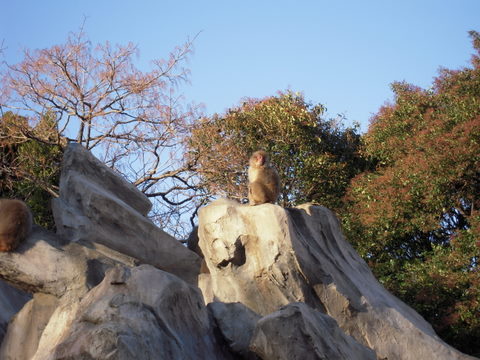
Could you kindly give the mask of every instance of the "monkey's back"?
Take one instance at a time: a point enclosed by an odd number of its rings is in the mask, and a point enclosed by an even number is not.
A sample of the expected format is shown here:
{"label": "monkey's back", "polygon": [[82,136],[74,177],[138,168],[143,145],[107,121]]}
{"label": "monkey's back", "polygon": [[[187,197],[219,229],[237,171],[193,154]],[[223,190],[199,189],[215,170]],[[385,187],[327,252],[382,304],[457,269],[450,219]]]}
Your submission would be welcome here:
{"label": "monkey's back", "polygon": [[19,244],[22,241],[28,236],[31,231],[32,225],[32,216],[30,211],[26,204],[23,201],[11,199],[0,199],[0,251],[4,252],[14,250]]}

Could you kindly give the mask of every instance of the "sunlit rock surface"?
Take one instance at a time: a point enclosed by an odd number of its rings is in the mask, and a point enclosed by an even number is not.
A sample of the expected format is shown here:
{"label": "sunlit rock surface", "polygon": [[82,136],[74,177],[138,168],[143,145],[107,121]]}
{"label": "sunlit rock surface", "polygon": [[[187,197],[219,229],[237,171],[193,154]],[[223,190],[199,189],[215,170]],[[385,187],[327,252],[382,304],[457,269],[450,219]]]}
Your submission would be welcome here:
{"label": "sunlit rock surface", "polygon": [[270,204],[255,206],[242,205],[236,202],[221,199],[200,210],[199,243],[209,271],[209,280],[203,279],[201,286],[207,301],[239,302],[261,315],[268,315],[291,303],[302,302],[319,312],[327,314],[335,319],[341,329],[362,344],[374,350],[379,358],[398,359],[465,359],[470,358],[445,344],[435,333],[430,325],[416,312],[386,290],[374,277],[366,264],[343,237],[339,222],[334,214],[325,207],[306,205],[291,209],[286,209]]}
{"label": "sunlit rock surface", "polygon": [[137,258],[140,262],[149,264],[176,275],[192,284],[196,284],[200,263],[199,256],[185,247],[177,240],[156,226],[146,216],[151,207],[151,203],[146,196],[102,163],[80,145],[71,143],[65,151],[60,181],[60,197],[53,202],[53,210],[58,233],[71,241],[82,242],[96,247],[100,244],[119,252]]}

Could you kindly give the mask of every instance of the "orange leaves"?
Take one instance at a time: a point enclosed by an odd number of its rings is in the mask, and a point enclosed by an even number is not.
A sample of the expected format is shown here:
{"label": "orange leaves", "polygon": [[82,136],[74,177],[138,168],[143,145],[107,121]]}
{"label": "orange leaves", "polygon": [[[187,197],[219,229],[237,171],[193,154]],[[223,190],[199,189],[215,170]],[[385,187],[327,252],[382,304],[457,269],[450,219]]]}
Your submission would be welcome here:
{"label": "orange leaves", "polygon": [[[61,144],[63,138],[76,141],[89,149],[95,149],[96,155],[154,197],[162,196],[170,212],[173,204],[185,204],[177,189],[185,190],[187,201],[193,197],[189,193],[193,188],[190,182],[191,176],[181,154],[182,138],[196,111],[194,107],[186,107],[180,95],[175,94],[179,85],[188,80],[188,70],[183,67],[193,47],[190,41],[172,51],[165,60],[153,60],[151,69],[144,71],[137,68],[135,59],[138,49],[134,44],[113,45],[108,42],[93,46],[84,33],[69,35],[64,43],[35,51],[25,50],[23,62],[5,67],[0,90],[0,107],[20,113],[38,124],[44,114],[53,114],[54,127],[58,133],[57,142]],[[171,181],[169,185],[165,185],[167,177]]]}
{"label": "orange leaves", "polygon": [[[115,142],[119,137],[118,130],[124,126],[124,132],[129,132],[136,124],[129,127],[124,125],[132,119],[141,118],[144,124],[156,122],[160,127],[163,122],[156,121],[167,114],[156,104],[174,104],[173,89],[178,82],[186,80],[187,71],[180,66],[191,50],[190,42],[176,49],[170,56],[166,66],[159,60],[155,61],[156,67],[147,73],[135,68],[133,57],[138,51],[135,45],[130,43],[124,46],[113,46],[107,42],[93,47],[83,33],[71,35],[64,44],[32,52],[27,50],[24,59],[20,64],[9,66],[5,76],[6,91],[2,99],[2,105],[8,108],[39,113],[53,111],[58,114],[59,128],[71,133],[68,129],[78,128],[77,139],[91,148],[99,144],[98,140]],[[75,118],[78,122],[68,122],[70,118]],[[119,120],[118,114],[128,121]]]}
{"label": "orange leaves", "polygon": [[439,331],[444,339],[468,352],[478,350],[480,298],[479,284],[480,230],[480,137],[480,62],[474,60],[473,67],[453,71],[443,69],[431,89],[426,90],[404,83],[395,83],[392,87],[395,93],[395,103],[384,105],[372,120],[368,133],[363,138],[363,154],[371,159],[374,166],[370,172],[359,175],[351,182],[346,198],[349,204],[349,211],[343,219],[349,239],[355,243],[357,248],[370,262],[374,270],[387,287],[417,309]]}

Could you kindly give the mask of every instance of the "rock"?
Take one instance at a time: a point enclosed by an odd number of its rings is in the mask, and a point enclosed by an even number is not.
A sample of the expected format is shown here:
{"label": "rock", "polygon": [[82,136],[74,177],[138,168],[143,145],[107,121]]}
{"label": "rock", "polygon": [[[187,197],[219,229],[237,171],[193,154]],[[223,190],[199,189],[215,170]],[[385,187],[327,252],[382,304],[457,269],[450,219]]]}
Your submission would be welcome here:
{"label": "rock", "polygon": [[253,206],[241,205],[234,201],[220,199],[201,209],[199,213],[199,245],[202,250],[211,277],[210,286],[214,298],[221,302],[240,302],[261,315],[267,315],[292,302],[306,302],[315,308],[324,309],[323,305],[306,282],[301,272],[294,252],[290,243],[287,212],[279,206],[268,204]]}
{"label": "rock", "polygon": [[305,303],[292,303],[271,314],[264,317],[258,321],[251,343],[250,349],[264,359],[287,359],[320,360],[324,359],[335,360],[377,360],[376,355],[374,351],[360,344],[341,330],[334,319],[310,308]]}
{"label": "rock", "polygon": [[[0,348],[0,359],[64,360],[69,359],[249,359],[375,359],[473,359],[446,345],[417,313],[385,290],[376,280],[365,263],[344,239],[337,218],[324,207],[307,205],[288,210],[271,204],[244,206],[234,201],[220,200],[200,210],[199,226],[187,242],[192,251],[157,227],[146,217],[151,205],[145,196],[102,164],[79,145],[70,145],[65,153],[59,199],[54,200],[54,211],[58,232],[57,236],[35,225],[29,237],[13,253],[0,253],[0,278],[33,295],[22,293],[0,282],[0,341],[9,320],[8,328]],[[206,308],[204,301],[212,302]]]}
{"label": "rock", "polygon": [[[65,151],[62,163],[61,177],[61,181],[68,182],[70,178],[80,176],[87,179],[92,187],[95,185],[113,196],[144,216],[148,214],[152,206],[146,195],[139,191],[134,185],[130,183],[95,157],[91,153],[78,143],[70,143]],[[68,187],[60,188],[60,196],[63,197],[62,192],[69,191]]]}
{"label": "rock", "polygon": [[99,249],[99,244],[139,260],[140,262],[150,264],[176,275],[192,284],[196,284],[200,266],[200,257],[185,247],[177,240],[157,227],[146,216],[151,206],[146,196],[99,161],[93,155],[78,144],[69,144],[64,156],[60,181],[60,197],[52,202],[55,221],[58,233],[71,241],[80,242]]}
{"label": "rock", "polygon": [[201,250],[198,245],[199,238],[198,237],[198,226],[194,226],[188,237],[186,241],[187,245],[187,248],[196,253],[201,257],[203,258],[203,253],[202,255]]}
{"label": "rock", "polygon": [[229,303],[213,302],[208,305],[208,309],[212,312],[215,322],[231,351],[244,359],[342,359],[375,360],[376,356],[374,351],[360,344],[341,330],[334,319],[320,312],[314,310],[303,303],[292,303],[271,314],[262,317],[240,303]]}
{"label": "rock", "polygon": [[[124,268],[125,273],[121,274],[121,270],[117,268],[108,272],[103,282],[89,292],[76,306],[54,315],[47,326],[40,342],[38,350],[33,359],[37,360],[50,359],[225,359],[231,359],[230,354],[222,349],[213,334],[213,327],[199,290],[172,275],[148,265],[142,265],[132,269]],[[119,276],[124,280],[124,284],[117,284]],[[69,319],[60,323],[61,318]]]}
{"label": "rock", "polygon": [[[5,335],[8,323],[12,317],[14,315],[23,307],[25,303],[29,301],[32,298],[29,294],[22,291],[13,287],[5,282],[0,280],[0,345]],[[0,355],[0,359],[2,358]]]}
{"label": "rock", "polygon": [[53,312],[56,308],[59,300],[55,296],[39,293],[37,293],[23,308],[14,318],[8,327],[8,330],[1,348],[0,349],[0,359],[9,360],[28,360],[32,358],[37,350],[40,338]]}
{"label": "rock", "polygon": [[237,354],[243,359],[258,359],[256,355],[250,351],[249,347],[256,324],[261,317],[256,313],[249,309],[241,303],[231,303],[211,302],[207,307],[212,314],[216,324],[224,339],[233,353]]}
{"label": "rock", "polygon": [[338,220],[333,213],[324,207],[307,205],[293,209],[286,209],[270,204],[255,206],[241,205],[233,201],[219,200],[201,209],[199,215],[199,244],[210,272],[210,281],[202,281],[211,288],[204,290],[212,292],[205,298],[223,302],[240,302],[261,315],[267,315],[290,303],[302,301],[315,310],[326,313],[335,319],[342,330],[362,344],[374,350],[379,358],[398,359],[472,359],[444,343],[425,320],[412,309],[384,289],[374,277],[366,264],[343,237]]}
{"label": "rock", "polygon": [[57,307],[52,314],[40,337],[36,351],[31,360],[51,360],[53,355],[53,351],[58,344],[64,339],[67,332],[76,319],[80,305],[80,299],[75,300],[71,298],[65,297],[60,300]]}
{"label": "rock", "polygon": [[[120,260],[114,260],[96,251],[74,243],[69,243],[60,237],[38,226],[34,226],[32,233],[20,246],[14,253],[0,253],[0,277],[26,292],[33,293],[40,292],[60,297],[66,295],[74,297],[79,297],[101,282],[107,269],[118,264]],[[126,262],[127,257],[123,257],[125,266],[132,263]]]}

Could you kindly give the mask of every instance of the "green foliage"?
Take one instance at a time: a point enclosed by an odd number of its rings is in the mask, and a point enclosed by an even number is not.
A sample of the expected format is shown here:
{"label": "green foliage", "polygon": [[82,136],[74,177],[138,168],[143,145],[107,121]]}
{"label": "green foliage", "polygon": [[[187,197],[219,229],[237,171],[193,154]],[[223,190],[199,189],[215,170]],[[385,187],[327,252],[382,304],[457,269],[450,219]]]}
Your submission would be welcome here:
{"label": "green foliage", "polygon": [[247,185],[246,172],[249,157],[255,150],[264,149],[269,153],[281,177],[282,184],[281,205],[288,206],[309,201],[316,202],[334,209],[340,208],[341,200],[350,179],[359,172],[361,162],[357,153],[359,138],[355,128],[343,128],[338,121],[322,119],[325,109],[322,105],[307,104],[301,95],[288,92],[260,100],[248,98],[241,106],[229,110],[226,114],[204,119],[194,126],[188,142],[189,157],[196,163],[196,169],[201,176],[202,186],[210,194],[216,194],[241,199],[247,196]]}
{"label": "green foliage", "polygon": [[50,116],[45,115],[34,128],[30,127],[26,118],[7,112],[2,116],[0,126],[0,198],[16,198],[25,200],[33,212],[35,223],[47,228],[54,229],[54,223],[50,205],[50,201],[52,196],[58,188],[60,165],[63,152],[61,146],[52,142],[58,140],[58,134],[55,129],[55,125]]}
{"label": "green foliage", "polygon": [[[478,339],[480,335],[480,278],[478,271],[478,261],[480,254],[478,243],[478,235],[469,229],[460,231],[451,238],[448,245],[435,245],[424,261],[417,259],[406,264],[398,275],[389,279],[385,285],[410,304],[432,324],[439,335],[446,341],[462,351],[478,356],[479,354]],[[472,221],[479,224],[480,217],[476,216]]]}
{"label": "green foliage", "polygon": [[[480,66],[479,56],[474,55],[471,67],[455,71],[443,69],[430,90],[426,90],[404,83],[396,83],[392,86],[395,96],[394,103],[384,106],[373,119],[368,131],[363,138],[363,153],[376,167],[371,171],[362,174],[353,179],[346,196],[350,208],[343,218],[346,234],[370,265],[379,279],[392,291],[418,310],[444,338],[463,351],[478,354],[480,349],[476,341],[480,332],[480,324],[478,319],[480,296],[478,289],[480,277],[477,261],[480,257],[480,229],[478,225],[480,202]],[[474,45],[479,53],[478,33],[474,33]]]}

